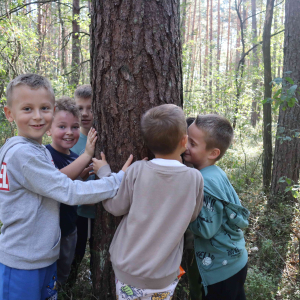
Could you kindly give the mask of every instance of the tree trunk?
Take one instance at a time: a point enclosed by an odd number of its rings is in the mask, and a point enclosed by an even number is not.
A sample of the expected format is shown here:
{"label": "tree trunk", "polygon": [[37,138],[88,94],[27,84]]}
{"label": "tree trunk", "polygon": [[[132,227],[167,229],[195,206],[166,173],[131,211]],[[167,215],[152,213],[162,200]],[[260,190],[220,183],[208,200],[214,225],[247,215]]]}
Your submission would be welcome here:
{"label": "tree trunk", "polygon": [[183,0],[182,2],[181,9],[182,7],[181,12],[181,22],[180,26],[181,32],[181,38],[182,44],[185,44],[186,25],[186,21],[187,7],[187,0]]}
{"label": "tree trunk", "polygon": [[211,0],[210,5],[210,41],[209,46],[210,44],[210,49],[209,54],[210,52],[209,59],[209,98],[210,108],[213,109],[213,100],[212,89],[212,63],[213,57],[212,53],[213,47],[213,0]]}
{"label": "tree trunk", "polygon": [[228,23],[228,27],[227,44],[227,48],[226,65],[226,72],[228,71],[229,67],[229,62],[230,64],[229,60],[230,46],[230,32],[231,16],[231,0],[229,0],[229,10]]}
{"label": "tree trunk", "polygon": [[209,37],[209,5],[210,1],[208,0],[207,1],[206,18],[206,32],[205,49],[204,66],[204,76],[206,84],[207,82],[207,77],[208,63],[207,65],[208,59],[208,49],[209,41],[208,43]]}
{"label": "tree trunk", "polygon": [[65,44],[66,43],[65,38],[65,28],[64,21],[62,17],[61,10],[61,4],[62,3],[58,2],[58,10],[59,20],[61,27],[61,66],[62,72],[60,73],[64,74],[65,72],[66,67],[65,58],[66,49]]}
{"label": "tree trunk", "polygon": [[73,0],[73,11],[72,32],[72,59],[71,68],[72,72],[71,75],[70,84],[75,86],[76,87],[78,85],[80,73],[79,67],[80,61],[80,41],[79,37],[80,27],[78,20],[80,12],[80,0]]}
{"label": "tree trunk", "polygon": [[[269,190],[271,179],[272,155],[272,138],[271,134],[272,126],[271,104],[266,102],[263,106],[263,145],[264,149],[263,158],[263,184],[265,191]],[[274,4],[274,0],[267,0],[266,13],[263,36],[263,49],[264,71],[264,99],[271,98],[272,94],[270,82],[272,81],[271,66],[270,43],[271,28],[272,22]]]}
{"label": "tree trunk", "polygon": [[[268,200],[271,205],[275,205],[279,199],[278,196],[282,196],[287,185],[287,183],[280,183],[279,179],[284,176],[292,180],[291,184],[297,184],[299,176],[300,158],[300,140],[295,133],[299,133],[299,122],[300,118],[299,95],[300,90],[299,86],[300,80],[299,50],[300,46],[300,35],[295,34],[295,28],[300,28],[300,20],[299,16],[300,4],[299,0],[286,0],[285,5],[286,16],[285,21],[284,60],[284,72],[291,71],[291,74],[288,75],[298,87],[295,96],[298,101],[293,107],[289,107],[284,111],[281,106],[279,112],[277,136],[275,146],[271,190],[272,197]],[[288,136],[292,140],[281,139]],[[284,196],[291,198],[291,194],[289,193]],[[290,85],[286,85],[285,91]]]}
{"label": "tree trunk", "polygon": [[[104,151],[114,173],[120,169],[131,152],[136,160],[147,156],[148,152],[141,137],[140,128],[140,120],[143,113],[152,107],[166,103],[172,103],[183,106],[182,88],[181,53],[179,19],[179,1],[174,0],[164,1],[151,0],[147,1],[139,0],[116,1],[106,0],[93,0],[91,10],[91,81],[93,92],[93,109],[95,124],[98,134],[97,148],[96,153],[99,158],[100,149]],[[108,251],[110,243],[120,219],[114,217],[105,212],[101,204],[98,204],[95,225],[94,248],[93,284],[95,295],[100,299],[115,299],[115,291],[114,276],[109,259]]]}
{"label": "tree trunk", "polygon": [[[258,79],[254,78],[252,85],[253,95],[252,103],[251,118],[251,123],[253,127],[255,127],[258,120],[257,106],[258,94],[257,90],[258,86]],[[252,10],[252,31],[253,47],[257,42],[257,31],[256,10],[256,0],[251,0]],[[257,74],[259,65],[259,61],[257,53],[257,48],[253,48],[253,70],[254,74]]]}

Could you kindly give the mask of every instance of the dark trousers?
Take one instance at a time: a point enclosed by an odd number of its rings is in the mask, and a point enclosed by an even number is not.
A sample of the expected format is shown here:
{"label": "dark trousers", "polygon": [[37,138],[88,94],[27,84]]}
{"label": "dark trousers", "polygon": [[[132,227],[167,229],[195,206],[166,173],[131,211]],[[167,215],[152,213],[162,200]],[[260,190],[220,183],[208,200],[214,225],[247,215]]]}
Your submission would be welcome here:
{"label": "dark trousers", "polygon": [[[72,263],[71,270],[68,282],[69,285],[72,286],[75,284],[77,278],[78,272],[79,267],[82,261],[85,254],[88,235],[88,218],[78,216],[77,221],[77,242],[75,252],[74,259]],[[94,219],[91,219],[91,236],[89,240],[90,252],[90,254],[93,248],[93,241],[94,223]],[[92,254],[90,257],[90,269],[92,273],[92,263],[93,265]]]}
{"label": "dark trousers", "polygon": [[202,291],[203,296],[203,300],[246,300],[246,298],[244,290],[244,284],[246,279],[247,271],[247,263],[246,266],[236,274],[233,276],[225,280],[212,285],[208,285],[208,293],[206,297],[204,291]]}

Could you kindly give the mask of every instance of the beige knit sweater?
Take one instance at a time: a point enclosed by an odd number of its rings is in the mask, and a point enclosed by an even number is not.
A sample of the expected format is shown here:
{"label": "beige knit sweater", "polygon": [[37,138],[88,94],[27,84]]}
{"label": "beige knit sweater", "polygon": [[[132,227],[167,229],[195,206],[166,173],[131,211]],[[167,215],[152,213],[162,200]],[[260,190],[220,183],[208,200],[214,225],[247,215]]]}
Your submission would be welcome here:
{"label": "beige knit sweater", "polygon": [[150,161],[138,161],[127,169],[117,195],[113,198],[102,202],[105,209],[116,216],[124,216],[117,229],[110,247],[111,260],[116,277],[120,281],[138,288],[157,289],[166,287],[174,281],[177,276],[182,257],[184,233],[191,221],[195,220],[199,213],[203,203],[203,179],[199,171],[185,166],[163,166],[155,164]]}

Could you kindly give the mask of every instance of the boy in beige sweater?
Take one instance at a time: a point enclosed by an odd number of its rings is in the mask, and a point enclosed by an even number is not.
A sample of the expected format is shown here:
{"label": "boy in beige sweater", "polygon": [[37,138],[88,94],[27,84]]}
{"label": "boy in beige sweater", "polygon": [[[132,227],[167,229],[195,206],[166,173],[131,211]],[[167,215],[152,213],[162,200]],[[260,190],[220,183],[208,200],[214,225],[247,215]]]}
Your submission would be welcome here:
{"label": "boy in beige sweater", "polygon": [[[113,198],[102,202],[105,209],[116,216],[124,216],[117,229],[110,247],[111,260],[116,278],[116,292],[119,299],[129,300],[138,298],[144,300],[156,297],[171,298],[178,281],[179,268],[182,258],[184,233],[190,223],[196,219],[202,206],[203,198],[203,178],[198,170],[189,168],[182,164],[180,156],[186,149],[187,133],[185,118],[182,109],[172,104],[166,104],[148,110],[142,118],[141,124],[144,140],[149,149],[155,154],[155,159],[148,161],[137,161],[129,168],[125,174],[117,195]],[[97,162],[94,158],[94,168],[97,168]]]}

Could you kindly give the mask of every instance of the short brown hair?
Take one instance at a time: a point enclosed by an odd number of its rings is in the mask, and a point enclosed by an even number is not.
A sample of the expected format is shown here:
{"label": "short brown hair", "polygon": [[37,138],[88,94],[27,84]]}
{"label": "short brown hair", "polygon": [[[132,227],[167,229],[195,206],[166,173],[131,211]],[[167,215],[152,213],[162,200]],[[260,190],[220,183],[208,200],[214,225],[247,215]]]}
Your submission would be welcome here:
{"label": "short brown hair", "polygon": [[172,104],[165,104],[160,106],[155,107],[147,111],[143,116],[141,122],[141,129],[144,140],[148,148],[155,154],[170,154],[174,152],[183,136],[187,133],[187,128],[183,111],[180,107]]}
{"label": "short brown hair", "polygon": [[13,89],[18,86],[23,85],[25,85],[31,88],[36,90],[40,88],[45,88],[49,93],[54,103],[55,99],[54,92],[51,85],[50,81],[46,78],[40,75],[29,73],[27,74],[22,74],[10,81],[7,87],[6,91],[7,105],[10,106],[12,105],[12,97]]}
{"label": "short brown hair", "polygon": [[220,154],[216,160],[218,160],[224,155],[226,151],[229,147],[232,141],[234,134],[233,129],[229,121],[224,117],[220,115],[214,114],[210,114],[206,115],[198,115],[195,121],[196,126],[205,133],[206,150],[217,148],[220,150]]}
{"label": "short brown hair", "polygon": [[75,90],[74,97],[77,98],[81,98],[88,99],[92,97],[92,90],[91,85],[87,84],[86,85],[82,85],[76,88],[78,89]]}
{"label": "short brown hair", "polygon": [[81,115],[79,110],[77,106],[76,105],[75,101],[71,98],[67,96],[61,96],[55,103],[55,114],[59,112],[60,111],[65,111],[70,112],[73,116],[78,118],[79,120],[81,119]]}

